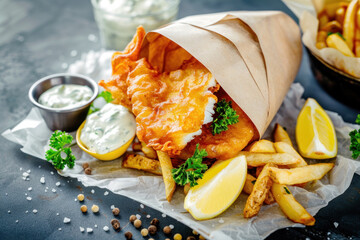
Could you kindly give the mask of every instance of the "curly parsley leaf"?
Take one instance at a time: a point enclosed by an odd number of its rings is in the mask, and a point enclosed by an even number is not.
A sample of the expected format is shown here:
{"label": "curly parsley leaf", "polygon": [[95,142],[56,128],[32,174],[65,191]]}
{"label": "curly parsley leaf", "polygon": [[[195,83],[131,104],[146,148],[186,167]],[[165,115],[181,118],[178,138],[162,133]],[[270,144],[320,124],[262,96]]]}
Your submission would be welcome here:
{"label": "curly parsley leaf", "polygon": [[217,102],[215,110],[216,110],[216,117],[213,121],[211,125],[212,133],[213,135],[218,134],[219,134],[224,131],[228,130],[228,125],[231,125],[236,123],[239,122],[239,117],[236,112],[232,107],[231,101],[227,102],[226,101],[225,99],[220,100],[222,101]]}
{"label": "curly parsley leaf", "polygon": [[[353,159],[357,159],[360,155],[360,129],[358,130],[354,130],[349,133],[350,139],[350,150],[352,153],[352,157]],[[360,113],[359,115],[358,113],[357,118],[355,121],[357,124],[360,124]]]}
{"label": "curly parsley leaf", "polygon": [[[98,94],[97,98],[100,98],[101,97],[108,103],[112,102],[114,100],[111,93],[107,91],[104,91],[99,94]],[[94,106],[93,102],[90,106],[88,113],[88,115],[89,115],[100,110],[100,108],[98,108],[94,107]]]}
{"label": "curly parsley leaf", "polygon": [[50,142],[49,146],[51,147],[50,149],[46,151],[45,157],[47,161],[51,161],[55,168],[58,169],[64,169],[64,168],[66,164],[69,168],[73,168],[74,166],[75,161],[75,157],[72,153],[72,151],[69,145],[73,142],[73,137],[69,134],[68,133],[57,130],[52,134],[50,138]]}
{"label": "curly parsley leaf", "polygon": [[199,150],[199,144],[197,144],[196,147],[195,151],[192,157],[188,158],[185,163],[184,163],[177,168],[172,169],[172,176],[176,183],[179,185],[183,186],[189,183],[191,188],[192,187],[198,185],[197,180],[202,178],[204,173],[208,169],[207,165],[202,163],[202,159],[207,156],[207,153],[205,149]]}

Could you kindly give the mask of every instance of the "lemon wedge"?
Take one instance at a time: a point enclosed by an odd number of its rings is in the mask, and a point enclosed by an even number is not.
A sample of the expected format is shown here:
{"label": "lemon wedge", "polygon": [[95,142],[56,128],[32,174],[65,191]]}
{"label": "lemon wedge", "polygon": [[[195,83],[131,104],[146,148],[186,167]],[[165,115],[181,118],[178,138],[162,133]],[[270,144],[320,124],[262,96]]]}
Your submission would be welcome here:
{"label": "lemon wedge", "polygon": [[185,198],[184,207],[196,220],[203,220],[212,218],[222,213],[237,199],[243,188],[246,179],[247,171],[247,165],[245,156],[239,156],[234,158],[218,163],[205,172],[204,177],[196,182],[199,184],[191,188]]}
{"label": "lemon wedge", "polygon": [[335,157],[337,153],[337,140],[336,136],[335,129],[331,120],[327,114],[321,106],[317,102],[317,101],[311,98],[308,98],[299,114],[297,119],[296,130],[296,139],[299,149],[300,154],[304,157],[316,159],[325,159]]}

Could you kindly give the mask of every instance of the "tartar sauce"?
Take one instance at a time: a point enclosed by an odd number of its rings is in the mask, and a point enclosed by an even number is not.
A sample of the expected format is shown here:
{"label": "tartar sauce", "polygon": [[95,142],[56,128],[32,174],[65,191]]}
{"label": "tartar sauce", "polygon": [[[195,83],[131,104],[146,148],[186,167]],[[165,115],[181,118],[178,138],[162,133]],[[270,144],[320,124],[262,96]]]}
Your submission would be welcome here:
{"label": "tartar sauce", "polygon": [[87,117],[85,125],[81,132],[80,139],[85,146],[91,151],[95,152],[99,154],[103,154],[108,153],[120,147],[134,137],[136,129],[136,124],[134,115],[126,108],[120,105],[116,105],[111,103],[109,103],[102,107],[101,110],[91,114]]}
{"label": "tartar sauce", "polygon": [[38,102],[42,105],[52,108],[70,108],[74,107],[79,106],[88,101],[93,95],[93,91],[87,86],[72,84],[63,84],[52,87],[40,95]]}

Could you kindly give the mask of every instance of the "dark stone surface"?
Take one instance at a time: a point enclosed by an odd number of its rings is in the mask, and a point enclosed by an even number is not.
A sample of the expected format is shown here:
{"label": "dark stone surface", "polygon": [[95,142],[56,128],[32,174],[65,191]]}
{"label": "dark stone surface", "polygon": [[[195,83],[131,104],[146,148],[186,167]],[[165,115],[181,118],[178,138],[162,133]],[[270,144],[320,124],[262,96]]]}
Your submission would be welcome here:
{"label": "dark stone surface", "polygon": [[[141,214],[144,227],[148,227],[152,218],[157,217],[160,221],[160,229],[169,224],[176,226],[172,233],[181,233],[185,239],[191,234],[191,229],[168,217],[163,218],[160,213],[146,206],[143,210],[138,203],[126,197],[111,194],[104,196],[105,189],[85,187],[74,179],[64,178],[58,175],[50,164],[22,153],[18,146],[0,137],[0,160],[2,166],[0,172],[0,239],[77,239],[82,238],[125,239],[124,235],[125,231],[132,231],[135,240],[141,238],[140,232],[128,223],[128,217],[132,214]],[[80,57],[82,53],[100,49],[100,43],[87,40],[90,33],[98,37],[98,30],[94,21],[91,4],[89,0],[56,0],[35,0],[31,1],[21,0],[1,0],[0,8],[0,133],[23,119],[32,107],[27,97],[28,89],[35,80],[53,73],[65,71],[62,67],[63,63],[70,64]],[[337,239],[360,238],[360,177],[355,175],[349,188],[344,194],[332,201],[316,215],[316,225],[312,227],[283,229],[271,234],[268,239]],[[282,10],[294,17],[281,1],[223,0],[206,0],[197,1],[183,0],[180,6],[179,17],[195,14],[234,10]],[[312,75],[305,51],[299,73],[296,80],[305,87],[304,97],[315,97],[324,108],[337,112],[347,121],[353,122],[360,107],[357,110],[346,106],[331,97],[323,91]],[[73,201],[81,191],[89,198],[84,201],[90,210],[93,203],[99,205],[100,212],[97,216],[90,212],[84,215],[80,211],[80,203]],[[121,212],[118,218],[123,229],[119,234],[111,228],[110,220],[114,218],[110,208],[111,204],[119,207]],[[79,232],[79,226],[93,228],[94,232],[90,234]],[[22,172],[31,169],[30,181],[23,181]],[[158,240],[166,238],[161,232],[153,237]],[[67,224],[62,223],[65,216],[71,218],[71,222]],[[43,186],[39,181],[43,175],[47,182]],[[106,225],[110,227],[110,231],[105,233],[102,229]],[[79,54],[74,58],[70,54],[73,49]],[[27,201],[25,193],[32,197],[32,201]],[[57,181],[61,182],[61,187],[54,187]],[[51,188],[57,188],[57,193],[51,192]],[[38,209],[38,214],[32,213],[32,209]],[[339,226],[335,228],[333,222],[338,222]],[[47,186],[49,188],[47,193],[43,192]],[[32,187],[33,191],[27,191],[28,187]],[[145,218],[149,214],[151,219]],[[95,193],[90,193],[93,188]]]}

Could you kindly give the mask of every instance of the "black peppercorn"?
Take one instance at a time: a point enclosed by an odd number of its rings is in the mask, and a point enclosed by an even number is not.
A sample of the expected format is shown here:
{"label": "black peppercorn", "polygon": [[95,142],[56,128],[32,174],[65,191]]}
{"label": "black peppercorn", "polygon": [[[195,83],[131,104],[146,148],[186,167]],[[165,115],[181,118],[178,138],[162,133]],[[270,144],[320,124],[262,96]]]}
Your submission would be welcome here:
{"label": "black peppercorn", "polygon": [[128,240],[132,239],[132,233],[128,231],[128,232],[125,233],[125,238]]}
{"label": "black peppercorn", "polygon": [[112,212],[114,216],[118,216],[120,212],[119,208],[114,208],[112,211]]}
{"label": "black peppercorn", "polygon": [[155,235],[157,231],[157,227],[154,225],[150,225],[148,228],[148,230],[151,235]]}
{"label": "black peppercorn", "polygon": [[155,226],[159,226],[159,220],[157,218],[153,218],[150,223],[150,224]]}
{"label": "black peppercorn", "polygon": [[112,227],[113,225],[114,230],[119,231],[120,229],[120,222],[116,219],[112,219],[111,222]]}

